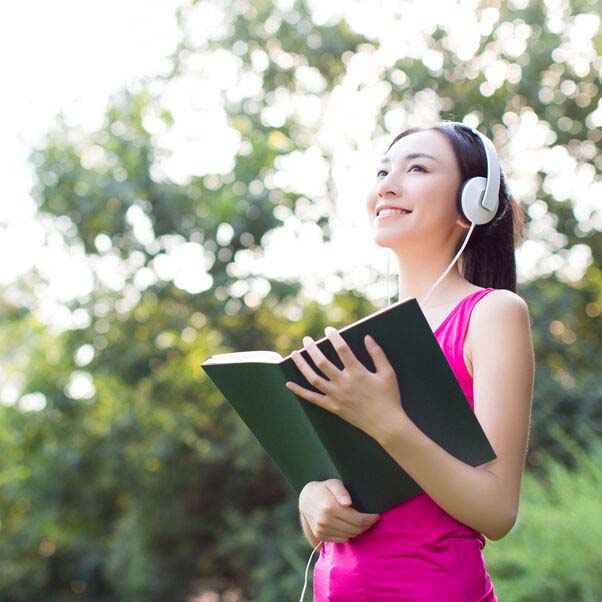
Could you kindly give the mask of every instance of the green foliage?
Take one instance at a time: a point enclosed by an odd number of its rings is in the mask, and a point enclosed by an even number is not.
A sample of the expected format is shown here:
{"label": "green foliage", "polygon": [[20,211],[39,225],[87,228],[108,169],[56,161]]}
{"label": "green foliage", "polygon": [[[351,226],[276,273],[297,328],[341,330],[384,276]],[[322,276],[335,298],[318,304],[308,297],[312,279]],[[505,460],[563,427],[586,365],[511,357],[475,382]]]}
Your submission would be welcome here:
{"label": "green foliage", "polygon": [[[205,586],[221,591],[234,587],[258,602],[296,598],[310,549],[300,532],[295,496],[246,427],[202,374],[199,364],[212,353],[250,349],[274,349],[286,354],[301,346],[302,335],[322,336],[324,325],[341,326],[376,309],[360,292],[344,290],[327,307],[304,298],[300,285],[255,275],[237,276],[232,268],[238,251],[261,254],[263,237],[282,223],[277,209],[287,209],[303,220],[303,207],[313,200],[266,185],[280,156],[318,144],[317,132],[288,117],[282,127],[267,126],[261,114],[281,92],[299,92],[296,70],[301,65],[315,69],[323,86],[318,98],[324,103],[342,80],[353,55],[378,50],[379,42],[353,31],[343,18],[332,24],[315,24],[309,6],[298,0],[290,11],[281,11],[274,2],[215,1],[232,22],[222,36],[196,45],[187,20],[199,2],[185,3],[180,13],[181,39],[168,80],[184,74],[191,58],[227,49],[241,59],[242,72],[256,73],[253,51],[265,53],[261,93],[239,102],[223,96],[223,110],[243,143],[229,174],[194,176],[180,185],[158,175],[156,165],[162,154],[144,121],[150,116],[170,127],[174,118],[162,106],[152,80],[139,91],[124,90],[111,97],[102,129],[88,133],[61,119],[31,157],[36,176],[33,193],[42,216],[53,220],[69,245],[82,246],[92,264],[110,256],[128,267],[121,290],[110,289],[97,275],[92,294],[69,303],[67,309],[86,317],[81,326],[55,335],[34,318],[35,302],[15,302],[15,291],[0,291],[0,354],[3,380],[17,382],[21,393],[43,395],[45,408],[28,412],[21,404],[0,406],[0,601],[177,602]],[[579,282],[566,282],[554,274],[523,285],[519,291],[529,303],[537,364],[530,449],[519,523],[503,541],[488,543],[487,557],[501,600],[593,600],[597,567],[595,505],[600,482],[598,447],[569,470],[560,465],[571,458],[554,429],[558,424],[584,447],[602,433],[598,370],[602,329],[596,328],[602,308],[602,270],[594,261]],[[581,164],[589,161],[598,177],[602,160],[596,145],[601,139],[588,117],[601,82],[596,68],[579,75],[562,55],[563,35],[546,25],[548,6],[540,2],[525,3],[524,10],[496,1],[480,3],[475,12],[498,8],[496,28],[482,35],[475,60],[461,61],[451,47],[446,22],[422,36],[426,47],[443,55],[441,69],[429,69],[419,57],[401,56],[379,74],[390,90],[376,121],[375,135],[383,134],[388,110],[398,107],[411,114],[420,93],[441,104],[443,118],[480,114],[485,132],[529,110],[550,125],[555,143]],[[152,273],[171,248],[188,241],[202,245],[211,286],[197,295],[159,278],[146,287],[136,277],[145,270]],[[579,224],[570,204],[551,195],[550,173],[537,171],[539,189],[522,200],[528,204],[537,198],[547,206],[566,249],[585,243],[596,257],[602,256],[602,238],[592,225]],[[493,58],[520,68],[521,76],[484,95],[485,65]],[[528,49],[516,56],[496,42],[496,31],[505,28],[510,38],[523,24],[532,27]],[[34,299],[41,278],[35,272],[14,287],[22,299]],[[151,241],[136,234],[130,211],[139,210],[150,221]],[[563,3],[564,20],[597,8],[589,1]],[[76,395],[70,383],[78,373],[93,382],[92,396]],[[310,218],[330,238],[328,202]],[[267,292],[250,300],[235,290],[242,281]],[[217,230],[225,223],[234,230],[229,241],[220,240]],[[558,458],[544,481],[543,458]],[[88,363],[77,359],[84,345],[94,351]],[[593,39],[600,54],[602,34]],[[592,434],[577,428],[591,423]]]}
{"label": "green foliage", "polygon": [[593,602],[599,599],[602,577],[599,568],[602,562],[602,525],[599,512],[602,487],[602,439],[595,438],[589,429],[583,429],[582,437],[590,439],[591,445],[587,451],[575,445],[571,436],[559,428],[553,428],[558,442],[572,462],[570,467],[548,455],[542,463],[542,476],[526,473],[524,478],[518,519],[512,531],[503,540],[487,542],[485,551],[488,567],[499,599],[520,602]]}

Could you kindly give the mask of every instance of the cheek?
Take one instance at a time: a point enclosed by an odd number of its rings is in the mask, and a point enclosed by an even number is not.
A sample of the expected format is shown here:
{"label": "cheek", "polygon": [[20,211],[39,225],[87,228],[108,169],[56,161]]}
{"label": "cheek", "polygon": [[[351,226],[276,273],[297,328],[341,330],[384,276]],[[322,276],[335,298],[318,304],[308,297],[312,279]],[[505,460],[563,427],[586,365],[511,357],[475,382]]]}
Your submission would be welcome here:
{"label": "cheek", "polygon": [[371,212],[373,212],[376,206],[378,197],[375,185],[369,191],[366,196],[364,205],[366,211],[369,216]]}
{"label": "cheek", "polygon": [[454,214],[457,210],[457,205],[456,198],[457,188],[450,186],[449,178],[426,178],[421,182],[414,182],[412,188],[412,196],[415,198],[416,204],[422,207],[428,207],[430,211],[438,215],[447,215]]}

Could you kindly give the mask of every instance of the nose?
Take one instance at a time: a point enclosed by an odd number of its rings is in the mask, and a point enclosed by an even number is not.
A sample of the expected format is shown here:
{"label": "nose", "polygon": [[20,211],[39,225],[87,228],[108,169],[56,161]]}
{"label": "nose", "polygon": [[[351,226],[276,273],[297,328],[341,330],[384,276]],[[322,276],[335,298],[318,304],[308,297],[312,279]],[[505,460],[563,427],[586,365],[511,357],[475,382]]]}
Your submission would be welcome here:
{"label": "nose", "polygon": [[377,185],[376,190],[378,197],[386,197],[391,196],[395,197],[400,195],[401,187],[399,182],[399,178],[394,178],[391,171],[384,176],[379,178]]}

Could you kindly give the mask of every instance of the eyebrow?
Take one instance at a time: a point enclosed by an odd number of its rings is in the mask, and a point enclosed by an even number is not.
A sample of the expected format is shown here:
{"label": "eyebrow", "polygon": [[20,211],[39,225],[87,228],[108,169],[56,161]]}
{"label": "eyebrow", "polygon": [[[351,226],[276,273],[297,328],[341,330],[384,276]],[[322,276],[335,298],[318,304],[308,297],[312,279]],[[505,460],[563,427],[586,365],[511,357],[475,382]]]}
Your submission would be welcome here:
{"label": "eyebrow", "polygon": [[[405,156],[406,159],[412,159],[420,157],[426,157],[434,160],[439,162],[440,161],[433,156],[427,153],[421,152],[417,152],[415,153],[411,153]],[[386,163],[390,163],[390,158],[388,157],[383,157],[380,162],[381,164]]]}

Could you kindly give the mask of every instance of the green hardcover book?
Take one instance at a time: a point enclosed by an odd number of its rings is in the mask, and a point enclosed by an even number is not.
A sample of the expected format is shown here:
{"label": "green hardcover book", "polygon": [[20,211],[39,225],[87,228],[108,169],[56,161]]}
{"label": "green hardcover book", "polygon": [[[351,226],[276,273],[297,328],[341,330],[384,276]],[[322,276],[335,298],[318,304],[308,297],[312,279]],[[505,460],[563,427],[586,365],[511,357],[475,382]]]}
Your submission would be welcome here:
{"label": "green hardcover book", "polygon": [[[249,428],[298,495],[307,482],[339,478],[351,494],[353,507],[361,512],[380,513],[420,493],[422,489],[373,437],[336,415],[298,396],[284,385],[288,379],[310,390],[317,391],[306,379],[289,355],[284,358],[275,351],[243,351],[213,355],[200,365],[215,385]],[[477,466],[495,459],[496,455],[468,402],[416,299],[410,298],[392,304],[338,330],[357,358],[372,372],[376,369],[364,343],[364,336],[369,333],[382,348],[396,373],[403,407],[406,413],[423,432],[451,454],[468,464]],[[328,338],[324,336],[315,342],[327,358],[341,369],[343,365]],[[301,354],[319,376],[326,377],[316,366],[308,352],[303,347]]]}

